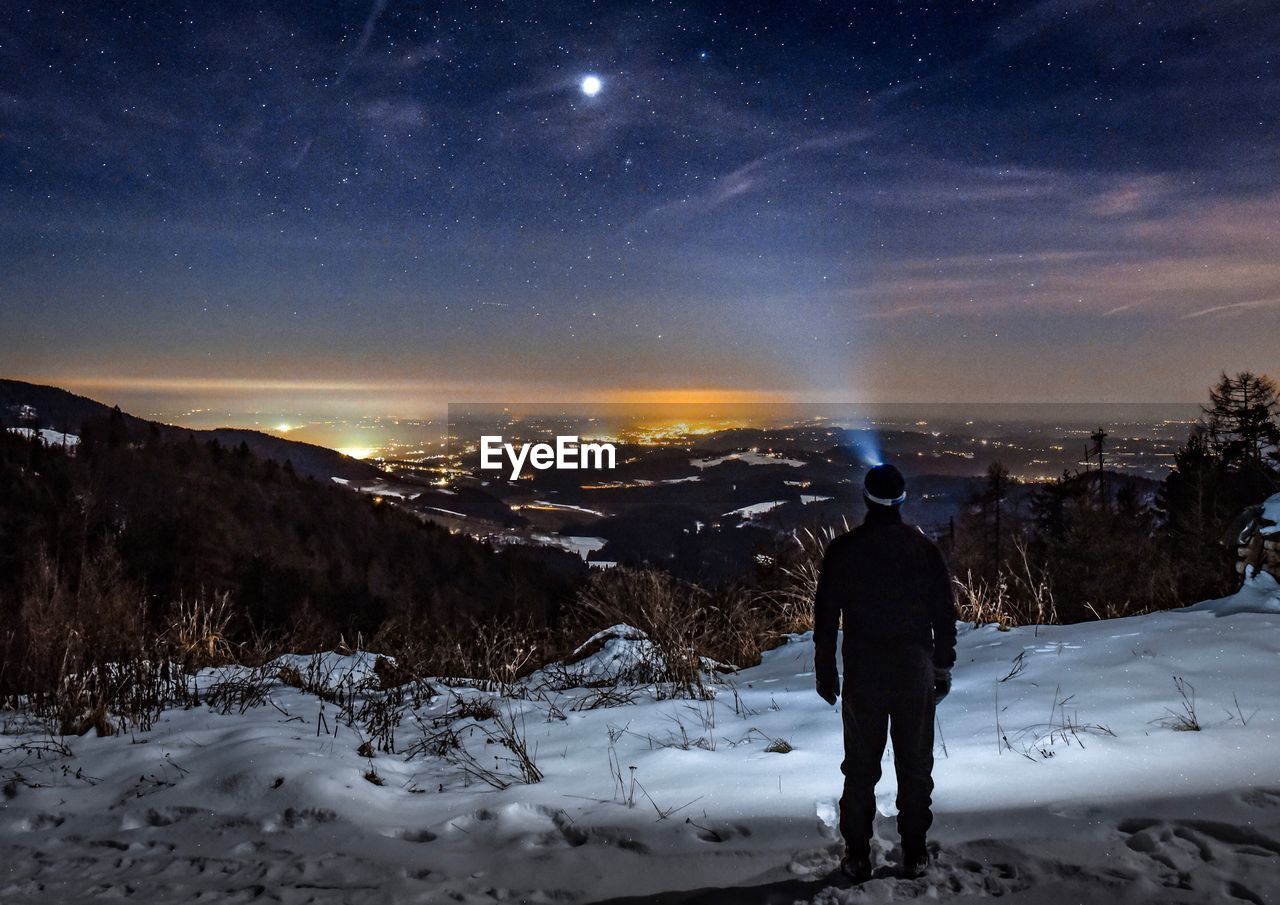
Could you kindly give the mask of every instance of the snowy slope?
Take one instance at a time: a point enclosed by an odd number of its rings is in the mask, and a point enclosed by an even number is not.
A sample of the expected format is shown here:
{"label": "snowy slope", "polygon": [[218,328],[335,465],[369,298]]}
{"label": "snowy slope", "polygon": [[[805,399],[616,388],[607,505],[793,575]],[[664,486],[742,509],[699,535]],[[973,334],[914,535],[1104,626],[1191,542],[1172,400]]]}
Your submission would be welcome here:
{"label": "snowy slope", "polygon": [[[404,717],[395,735],[398,753],[361,757],[356,731],[337,723],[335,706],[282,683],[270,687],[271,705],[223,715],[205,707],[169,712],[154,731],[129,737],[71,739],[71,758],[44,757],[12,747],[22,736],[0,737],[0,770],[11,783],[0,808],[0,902],[78,902],[133,894],[142,901],[427,902],[583,902],[666,893],[665,901],[872,903],[919,896],[959,902],[1002,893],[1017,903],[1267,901],[1280,897],[1280,710],[1274,700],[1280,665],[1280,589],[1258,578],[1239,595],[1176,612],[1065,627],[962,630],[953,692],[939,710],[935,840],[941,845],[937,863],[920,882],[893,879],[893,820],[881,819],[877,847],[885,864],[876,879],[854,891],[830,875],[840,852],[833,829],[840,751],[839,715],[813,694],[811,642],[799,636],[718,687],[715,702],[655,701],[650,689],[634,689],[635,703],[589,711],[573,707],[599,698],[599,689],[576,688],[515,700],[467,688],[456,691],[522,723],[543,781],[496,790],[432,756],[403,756],[457,701],[445,694]],[[621,629],[577,668],[594,679],[645,641]],[[509,752],[464,721],[452,723],[478,762],[510,775]],[[317,669],[339,688],[372,679],[372,656],[332,656]],[[1175,730],[1182,707],[1174,676],[1193,686],[1200,731]],[[893,777],[889,762],[879,796],[883,815],[893,814]],[[789,754],[766,751],[775,740],[787,740]],[[302,674],[311,669],[310,657],[289,661]],[[220,675],[208,670],[199,681],[209,689]],[[526,685],[564,678],[551,670]],[[371,766],[383,785],[364,779]]]}
{"label": "snowy slope", "polygon": [[1264,536],[1280,533],[1280,494],[1275,494],[1264,502],[1261,517],[1264,524],[1259,531]]}
{"label": "snowy slope", "polygon": [[[39,437],[44,445],[71,448],[78,446],[80,439],[79,435],[43,428],[38,431]],[[21,427],[13,427],[8,430],[31,440],[37,432],[31,428]]]}

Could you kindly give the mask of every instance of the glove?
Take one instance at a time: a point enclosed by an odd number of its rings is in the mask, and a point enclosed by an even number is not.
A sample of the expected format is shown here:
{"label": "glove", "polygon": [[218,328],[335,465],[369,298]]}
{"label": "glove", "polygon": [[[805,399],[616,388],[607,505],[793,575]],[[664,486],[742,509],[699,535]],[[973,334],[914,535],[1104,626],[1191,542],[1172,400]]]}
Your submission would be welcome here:
{"label": "glove", "polygon": [[951,689],[951,670],[948,668],[934,667],[934,688],[935,704],[941,702],[949,693]]}
{"label": "glove", "polygon": [[834,679],[830,679],[818,678],[816,687],[818,695],[830,705],[835,705],[838,698],[838,681]]}

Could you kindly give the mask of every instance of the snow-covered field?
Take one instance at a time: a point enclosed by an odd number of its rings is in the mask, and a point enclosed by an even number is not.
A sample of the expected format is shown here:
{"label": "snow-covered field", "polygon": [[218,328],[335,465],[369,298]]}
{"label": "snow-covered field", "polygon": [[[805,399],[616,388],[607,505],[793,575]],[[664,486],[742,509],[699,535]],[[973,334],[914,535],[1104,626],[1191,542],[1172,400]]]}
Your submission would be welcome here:
{"label": "snow-covered field", "polygon": [[535,532],[530,535],[532,541],[540,544],[558,547],[578,555],[585,561],[591,553],[603,548],[607,542],[604,538],[589,536],[574,536],[553,534],[541,532]]}
{"label": "snow-covered field", "polygon": [[[80,439],[78,435],[58,431],[50,429],[41,429],[37,432],[43,444],[47,446],[55,446],[70,449],[79,445]],[[36,431],[31,428],[19,427],[8,430],[28,439],[35,437]]]}
{"label": "snow-covered field", "polygon": [[749,450],[705,458],[690,460],[690,464],[695,467],[701,469],[711,468],[729,461],[739,461],[749,465],[785,465],[793,467],[803,466],[805,462],[767,453],[762,453],[757,450]]}
{"label": "snow-covered field", "polygon": [[[813,694],[811,643],[799,636],[717,688],[715,701],[655,700],[651,687],[621,689],[634,702],[589,710],[602,691],[578,687],[513,699],[461,687],[405,714],[394,735],[399,754],[360,755],[362,737],[316,696],[273,681],[267,704],[223,715],[205,706],[168,712],[153,731],[121,737],[69,739],[71,757],[40,756],[14,733],[0,738],[4,793],[0,810],[0,903],[73,902],[128,897],[147,902],[587,902],[632,896],[657,901],[853,903],[912,898],[967,902],[994,895],[1031,903],[1280,902],[1280,588],[1264,575],[1230,599],[1148,617],[1004,632],[988,627],[962,631],[953,694],[940,706],[935,829],[937,861],[922,881],[895,880],[892,764],[881,784],[877,848],[885,865],[871,882],[855,890],[833,875],[840,849],[833,827],[840,752],[839,716]],[[511,750],[485,740],[498,723],[490,717],[446,719],[456,697],[493,703],[501,719],[516,719],[543,781],[494,789],[432,754],[405,755],[425,735],[450,726],[481,767],[512,776]],[[330,684],[371,679],[371,656],[329,657],[322,667]],[[646,642],[616,637],[575,671],[614,669]],[[1177,730],[1190,719],[1174,678],[1192,695],[1199,731]],[[547,673],[527,682],[563,688],[563,678]],[[201,687],[212,688],[220,674],[206,670]],[[306,674],[311,660],[293,657],[291,663]]]}

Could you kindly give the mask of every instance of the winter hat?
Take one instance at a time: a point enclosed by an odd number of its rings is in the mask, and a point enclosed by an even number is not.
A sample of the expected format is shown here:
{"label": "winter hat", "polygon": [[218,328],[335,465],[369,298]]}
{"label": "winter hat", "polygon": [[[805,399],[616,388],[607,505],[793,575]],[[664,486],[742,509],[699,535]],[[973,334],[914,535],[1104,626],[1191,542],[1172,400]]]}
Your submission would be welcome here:
{"label": "winter hat", "polygon": [[906,485],[903,476],[893,465],[881,464],[869,470],[864,479],[864,495],[869,502],[884,506],[898,506],[906,500]]}

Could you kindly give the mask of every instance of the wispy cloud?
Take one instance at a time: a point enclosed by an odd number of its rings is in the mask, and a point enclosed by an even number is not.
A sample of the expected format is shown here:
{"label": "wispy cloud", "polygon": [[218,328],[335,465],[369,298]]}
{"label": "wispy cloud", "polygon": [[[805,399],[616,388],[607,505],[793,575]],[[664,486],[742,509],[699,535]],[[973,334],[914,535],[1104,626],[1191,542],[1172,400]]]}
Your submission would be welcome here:
{"label": "wispy cloud", "polygon": [[1256,309],[1274,307],[1280,307],[1280,297],[1275,298],[1251,300],[1212,306],[1185,314],[1182,319],[1192,319],[1215,315],[1233,315]]}
{"label": "wispy cloud", "polygon": [[1090,201],[1090,210],[1097,216],[1105,218],[1121,217],[1147,211],[1172,193],[1172,188],[1167,178],[1162,175],[1149,175],[1121,181],[1121,183],[1098,194]]}
{"label": "wispy cloud", "polygon": [[341,84],[366,51],[375,31],[379,19],[387,5],[387,0],[374,0],[371,11],[366,19],[356,46],[346,61],[333,83],[335,87]]}
{"label": "wispy cloud", "polygon": [[708,189],[664,202],[651,208],[640,220],[645,220],[667,216],[692,217],[704,214],[739,196],[773,185],[782,178],[782,164],[799,156],[839,150],[870,138],[871,132],[859,129],[845,131],[802,141],[757,157],[727,173],[715,178]]}

